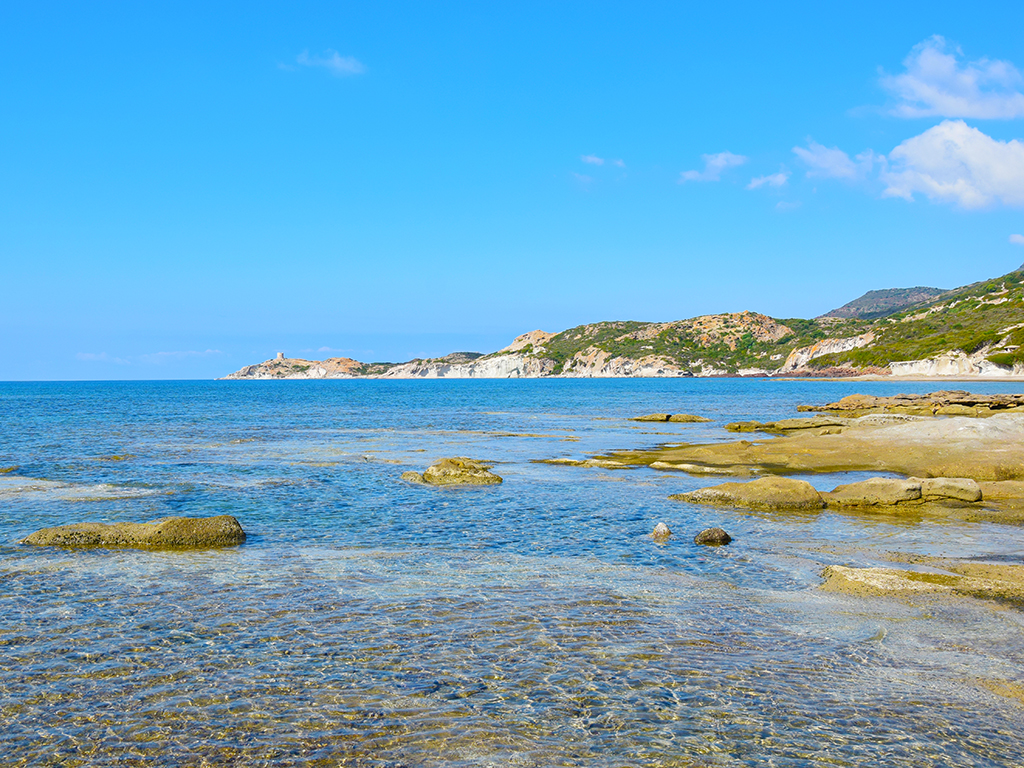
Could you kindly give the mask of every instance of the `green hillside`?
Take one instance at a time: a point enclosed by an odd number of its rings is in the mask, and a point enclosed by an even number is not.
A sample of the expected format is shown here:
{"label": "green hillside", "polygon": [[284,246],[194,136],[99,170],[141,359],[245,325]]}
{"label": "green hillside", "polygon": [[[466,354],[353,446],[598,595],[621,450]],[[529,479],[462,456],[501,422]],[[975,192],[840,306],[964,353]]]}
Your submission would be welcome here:
{"label": "green hillside", "polygon": [[875,340],[867,347],[814,359],[810,365],[817,367],[844,366],[884,366],[892,362],[918,360],[957,350],[972,354],[988,347],[987,359],[996,364],[1010,366],[1024,360],[1024,273],[1018,270],[1001,277],[946,292],[936,300],[915,306],[874,322]]}
{"label": "green hillside", "polygon": [[832,335],[856,335],[869,328],[871,323],[856,320],[821,323],[815,320],[793,319],[774,319],[754,312],[707,316],[669,323],[648,323],[633,321],[604,322],[574,327],[556,335],[539,348],[522,350],[531,356],[554,361],[554,374],[562,373],[575,357],[602,352],[613,358],[641,359],[655,357],[696,374],[707,367],[734,373],[743,368],[777,369],[794,348],[808,345]]}

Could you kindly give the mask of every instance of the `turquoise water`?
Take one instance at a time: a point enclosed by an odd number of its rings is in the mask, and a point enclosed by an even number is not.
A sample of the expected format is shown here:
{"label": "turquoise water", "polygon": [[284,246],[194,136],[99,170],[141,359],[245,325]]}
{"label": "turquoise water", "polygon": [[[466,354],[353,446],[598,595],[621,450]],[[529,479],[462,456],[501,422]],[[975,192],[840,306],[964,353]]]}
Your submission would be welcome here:
{"label": "turquoise water", "polygon": [[[0,383],[0,465],[18,468],[0,477],[0,719],[4,765],[712,766],[1021,765],[1024,706],[991,692],[985,681],[1024,681],[1024,615],[972,599],[926,608],[819,593],[825,564],[870,565],[892,550],[1024,562],[1024,530],[1014,527],[833,514],[767,515],[670,503],[666,496],[708,484],[708,480],[644,469],[613,471],[545,465],[531,461],[671,443],[730,439],[720,426],[730,420],[793,416],[797,404],[829,401],[856,391],[877,394],[936,389],[921,383],[672,380]],[[242,547],[204,552],[80,551],[19,547],[17,540],[41,527],[85,520],[106,521],[235,514],[250,536]],[[503,486],[441,490],[402,483],[398,475],[451,454],[493,460]],[[624,418],[652,411],[702,413],[711,424],[637,424]],[[722,525],[737,539],[727,548],[698,548],[691,536],[708,525]],[[661,519],[677,534],[660,546],[648,534]],[[978,383],[972,391],[1020,391],[1013,385]],[[825,489],[840,479],[814,478]]]}

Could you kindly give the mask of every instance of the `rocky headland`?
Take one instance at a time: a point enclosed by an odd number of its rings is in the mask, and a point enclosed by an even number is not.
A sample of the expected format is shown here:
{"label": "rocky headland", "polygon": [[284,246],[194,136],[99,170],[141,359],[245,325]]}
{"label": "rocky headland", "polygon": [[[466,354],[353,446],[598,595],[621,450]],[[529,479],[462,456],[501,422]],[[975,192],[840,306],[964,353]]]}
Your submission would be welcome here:
{"label": "rocky headland", "polygon": [[508,346],[493,353],[457,352],[440,358],[417,359],[402,363],[365,363],[344,357],[315,360],[279,357],[240,369],[225,379],[442,378],[535,378],[781,376],[843,376],[880,375],[897,377],[1004,378],[1024,376],[1024,272],[1017,270],[1001,277],[948,291],[930,288],[876,290],[838,309],[814,319],[777,319],[751,311],[708,315],[670,322],[618,321],[586,324],[557,333],[536,330],[520,335]]}

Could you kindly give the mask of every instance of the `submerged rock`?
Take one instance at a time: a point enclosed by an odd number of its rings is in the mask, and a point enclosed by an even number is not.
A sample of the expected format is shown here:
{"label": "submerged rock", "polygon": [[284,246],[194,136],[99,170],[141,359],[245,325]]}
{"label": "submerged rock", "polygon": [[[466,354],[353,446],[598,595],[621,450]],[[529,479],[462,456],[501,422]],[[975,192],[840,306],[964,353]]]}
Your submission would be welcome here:
{"label": "submerged rock", "polygon": [[907,599],[916,596],[958,595],[986,599],[1001,599],[1020,605],[1024,599],[1024,566],[947,560],[939,558],[920,558],[921,564],[933,569],[928,571],[878,567],[857,568],[831,565],[824,569],[821,590],[864,597],[889,596]]}
{"label": "submerged rock", "polygon": [[186,549],[209,548],[238,545],[245,542],[246,535],[235,517],[227,515],[205,518],[170,517],[143,523],[81,523],[42,529],[25,538],[19,543],[42,546],[83,547],[118,547],[164,549]]}
{"label": "submerged rock", "polygon": [[665,540],[671,536],[671,531],[665,522],[659,522],[654,528],[651,536],[656,540]]}
{"label": "submerged rock", "polygon": [[533,463],[538,463],[589,468],[622,469],[630,469],[634,467],[619,461],[603,459],[593,458],[581,460],[566,458],[557,458],[553,459],[543,459],[533,460]]}
{"label": "submerged rock", "polygon": [[443,458],[433,464],[421,475],[415,472],[406,472],[401,475],[402,479],[407,481],[435,485],[484,485],[499,484],[504,481],[501,477],[489,471],[493,465],[464,457]]}
{"label": "submerged rock", "polygon": [[726,483],[716,486],[700,489],[687,493],[672,495],[669,499],[693,503],[720,505],[728,506],[733,505],[758,509],[775,510],[791,509],[802,510],[818,510],[826,505],[817,490],[808,482],[791,478],[772,476],[768,476],[746,483]]}
{"label": "submerged rock", "polygon": [[732,537],[723,529],[718,527],[714,527],[703,530],[694,537],[694,544],[716,546],[727,545],[732,542]]}

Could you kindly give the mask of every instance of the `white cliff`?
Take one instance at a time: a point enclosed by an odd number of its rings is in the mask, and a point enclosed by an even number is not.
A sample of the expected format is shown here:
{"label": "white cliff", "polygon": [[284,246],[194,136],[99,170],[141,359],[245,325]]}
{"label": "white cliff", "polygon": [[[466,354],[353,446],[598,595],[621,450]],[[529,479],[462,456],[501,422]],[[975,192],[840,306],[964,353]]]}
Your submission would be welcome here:
{"label": "white cliff", "polygon": [[874,335],[872,331],[858,336],[843,338],[830,338],[819,341],[812,345],[795,349],[790,353],[777,373],[787,373],[803,368],[811,360],[825,355],[850,351],[854,349],[866,346],[874,340]]}

